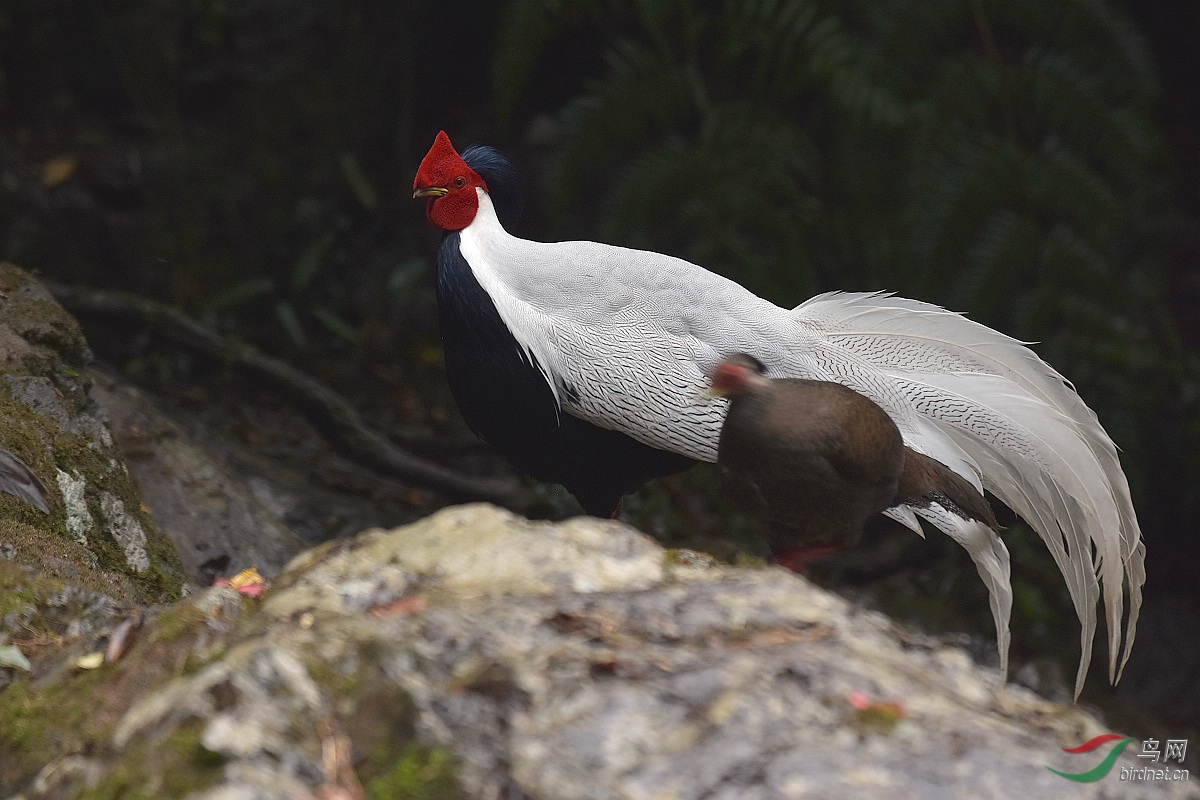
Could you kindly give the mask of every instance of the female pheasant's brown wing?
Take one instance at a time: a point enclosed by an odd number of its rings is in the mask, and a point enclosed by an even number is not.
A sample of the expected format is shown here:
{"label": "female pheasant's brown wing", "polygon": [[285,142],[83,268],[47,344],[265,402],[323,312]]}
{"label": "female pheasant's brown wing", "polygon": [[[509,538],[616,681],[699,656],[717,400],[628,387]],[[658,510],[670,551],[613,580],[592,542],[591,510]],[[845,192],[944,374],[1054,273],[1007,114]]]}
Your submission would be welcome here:
{"label": "female pheasant's brown wing", "polygon": [[960,511],[962,515],[982,522],[995,531],[1002,530],[987,499],[967,481],[934,459],[917,452],[909,447],[904,447],[904,464],[898,487],[897,500],[912,507],[920,507],[941,497],[953,504],[952,510]]}
{"label": "female pheasant's brown wing", "polygon": [[733,394],[731,407],[720,437],[719,458],[725,485],[735,502],[770,522],[778,535],[772,546],[802,547],[815,543],[847,546],[857,540],[867,519],[893,503],[903,461],[903,442],[898,428],[877,404],[843,386],[827,382],[793,379],[770,379],[759,377]]}

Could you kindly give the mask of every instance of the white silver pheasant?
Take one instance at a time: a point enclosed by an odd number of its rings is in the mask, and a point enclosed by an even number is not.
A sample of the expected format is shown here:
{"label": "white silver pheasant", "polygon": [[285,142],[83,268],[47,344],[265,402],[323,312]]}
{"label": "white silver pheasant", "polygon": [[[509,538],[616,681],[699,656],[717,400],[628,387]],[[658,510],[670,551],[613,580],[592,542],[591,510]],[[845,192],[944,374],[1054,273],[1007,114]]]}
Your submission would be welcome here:
{"label": "white silver pheasant", "polygon": [[[685,468],[691,460],[714,461],[727,402],[706,393],[712,371],[729,354],[749,353],[766,365],[770,376],[836,381],[874,400],[893,418],[906,445],[1002,500],[1039,532],[1067,582],[1082,628],[1076,696],[1089,668],[1101,586],[1109,637],[1109,679],[1116,681],[1133,645],[1144,580],[1144,545],[1115,446],[1069,382],[1020,342],[937,306],[882,294],[828,293],[788,311],[760,298],[734,282],[676,257],[591,242],[538,243],[509,235],[500,219],[516,213],[511,193],[513,167],[491,148],[470,148],[460,157],[443,131],[421,164],[414,182],[414,197],[427,199],[427,219],[447,232],[439,255],[438,298],[450,386],[471,427],[523,471],[570,488],[591,514],[611,511],[621,496],[651,478]],[[1006,666],[1011,595],[1008,551],[990,527],[934,501],[884,512],[920,533],[919,515],[966,547],[989,591],[1002,664]],[[1121,651],[1124,580],[1129,581],[1129,609]]]}

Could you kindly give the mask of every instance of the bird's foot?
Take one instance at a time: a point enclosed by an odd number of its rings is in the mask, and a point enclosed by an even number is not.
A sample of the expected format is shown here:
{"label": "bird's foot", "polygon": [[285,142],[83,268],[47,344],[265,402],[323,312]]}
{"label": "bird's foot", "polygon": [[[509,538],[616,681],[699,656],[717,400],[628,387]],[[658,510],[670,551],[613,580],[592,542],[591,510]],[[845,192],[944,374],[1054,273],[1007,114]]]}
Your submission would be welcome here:
{"label": "bird's foot", "polygon": [[843,546],[836,544],[820,544],[795,549],[776,554],[775,559],[776,563],[796,573],[802,573],[811,562],[837,554],[843,551]]}

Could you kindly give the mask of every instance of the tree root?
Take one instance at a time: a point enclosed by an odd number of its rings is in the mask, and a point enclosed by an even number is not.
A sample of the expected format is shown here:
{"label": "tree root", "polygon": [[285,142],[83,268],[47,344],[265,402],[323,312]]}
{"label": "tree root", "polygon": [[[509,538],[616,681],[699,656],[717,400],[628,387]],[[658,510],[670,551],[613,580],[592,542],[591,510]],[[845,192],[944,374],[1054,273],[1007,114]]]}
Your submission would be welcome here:
{"label": "tree root", "polygon": [[267,378],[297,398],[323,412],[339,442],[351,455],[375,468],[436,492],[451,500],[482,500],[498,504],[518,512],[526,512],[541,504],[537,496],[514,479],[483,479],[466,476],[413,454],[397,446],[383,434],[367,426],[351,402],[319,381],[282,361],[264,354],[251,345],[223,337],[216,331],[168,305],[126,293],[72,286],[43,281],[44,285],[64,307],[73,312],[132,315],[141,319],[175,341],[229,363],[245,367]]}

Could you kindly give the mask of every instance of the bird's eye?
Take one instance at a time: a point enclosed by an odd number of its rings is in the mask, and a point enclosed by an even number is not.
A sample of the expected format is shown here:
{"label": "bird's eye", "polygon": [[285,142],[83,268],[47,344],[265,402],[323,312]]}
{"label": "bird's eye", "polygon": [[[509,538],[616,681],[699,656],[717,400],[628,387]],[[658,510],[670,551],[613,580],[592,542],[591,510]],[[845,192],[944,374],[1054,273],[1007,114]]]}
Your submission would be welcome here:
{"label": "bird's eye", "polygon": [[467,182],[466,178],[463,176],[458,176],[454,181],[454,186],[457,188],[461,188],[465,186]]}

